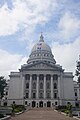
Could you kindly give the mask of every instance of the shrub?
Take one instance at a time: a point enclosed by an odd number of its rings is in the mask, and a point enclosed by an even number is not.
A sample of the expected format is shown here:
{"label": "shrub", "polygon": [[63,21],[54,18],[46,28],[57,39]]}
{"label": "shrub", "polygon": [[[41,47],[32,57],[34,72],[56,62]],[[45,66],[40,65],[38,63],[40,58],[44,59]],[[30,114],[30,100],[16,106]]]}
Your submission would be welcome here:
{"label": "shrub", "polygon": [[14,104],[12,105],[13,111],[13,113],[17,113],[25,110],[25,106],[23,105],[19,105]]}

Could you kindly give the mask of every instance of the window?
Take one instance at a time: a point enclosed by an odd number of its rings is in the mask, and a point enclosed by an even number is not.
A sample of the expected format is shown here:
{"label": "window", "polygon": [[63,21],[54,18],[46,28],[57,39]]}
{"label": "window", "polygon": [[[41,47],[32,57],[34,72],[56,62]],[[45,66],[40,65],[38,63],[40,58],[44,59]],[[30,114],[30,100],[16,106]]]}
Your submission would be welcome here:
{"label": "window", "polygon": [[26,93],[26,98],[30,97],[29,96],[29,93]]}
{"label": "window", "polygon": [[40,98],[43,98],[43,93],[40,93]]}
{"label": "window", "polygon": [[39,75],[39,80],[44,80],[44,75],[42,74]]}
{"label": "window", "polygon": [[51,80],[51,75],[47,74],[46,76],[46,80]]}
{"label": "window", "polygon": [[47,93],[47,98],[50,98],[50,93]]}
{"label": "window", "polygon": [[33,98],[36,98],[36,93],[33,93]]}
{"label": "window", "polygon": [[33,85],[33,89],[36,89],[36,83],[34,81]]}
{"label": "window", "polygon": [[29,83],[26,83],[26,88],[29,89]]}
{"label": "window", "polygon": [[13,101],[13,104],[15,104],[15,101]]}
{"label": "window", "polygon": [[4,102],[4,106],[7,106],[7,102]]}
{"label": "window", "polygon": [[27,101],[25,101],[25,105],[27,105]]}
{"label": "window", "polygon": [[30,80],[30,75],[28,74],[25,75],[25,80]]}
{"label": "window", "polygon": [[68,102],[66,103],[69,105],[72,103]]}
{"label": "window", "polygon": [[35,74],[32,75],[32,80],[37,80],[37,75]]}
{"label": "window", "polygon": [[41,81],[40,85],[40,89],[43,89],[43,83]]}
{"label": "window", "polygon": [[54,98],[57,98],[57,93],[54,93]]}
{"label": "window", "polygon": [[50,83],[48,81],[47,85],[47,89],[50,89]]}
{"label": "window", "polygon": [[77,93],[75,91],[75,96],[77,96]]}
{"label": "window", "polygon": [[77,89],[74,89],[75,92],[77,92]]}
{"label": "window", "polygon": [[6,95],[8,95],[8,92],[6,92]]}
{"label": "window", "polygon": [[57,89],[57,83],[54,83],[54,89]]}
{"label": "window", "polygon": [[58,80],[58,75],[54,74],[56,75],[53,75],[53,80]]}
{"label": "window", "polygon": [[55,105],[57,105],[57,101],[56,100]]}

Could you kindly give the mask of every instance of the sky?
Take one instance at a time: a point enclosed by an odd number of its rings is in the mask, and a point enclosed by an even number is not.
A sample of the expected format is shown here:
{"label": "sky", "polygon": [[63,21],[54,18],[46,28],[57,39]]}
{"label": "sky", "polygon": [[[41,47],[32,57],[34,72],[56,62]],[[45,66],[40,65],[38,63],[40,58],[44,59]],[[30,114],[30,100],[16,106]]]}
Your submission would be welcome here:
{"label": "sky", "polygon": [[44,39],[46,43],[50,46],[55,59],[57,63],[61,65],[65,71],[72,72],[74,76],[75,74],[76,62],[79,58],[80,52],[80,0],[0,0],[0,76],[5,76],[5,78],[7,78],[11,71],[18,71],[18,70],[21,66],[21,65],[26,63],[29,55],[34,44],[39,41],[39,38],[42,31],[43,33]]}

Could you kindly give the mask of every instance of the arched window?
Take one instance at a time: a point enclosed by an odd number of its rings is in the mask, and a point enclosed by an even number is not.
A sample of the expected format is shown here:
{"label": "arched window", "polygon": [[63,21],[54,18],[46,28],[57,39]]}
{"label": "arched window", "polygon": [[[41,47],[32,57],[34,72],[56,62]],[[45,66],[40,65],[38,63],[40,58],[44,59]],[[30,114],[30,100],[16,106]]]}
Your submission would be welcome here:
{"label": "arched window", "polygon": [[51,75],[47,74],[46,76],[46,80],[51,80]]}
{"label": "arched window", "polygon": [[40,85],[40,89],[43,89],[43,83],[41,81]]}
{"label": "arched window", "polygon": [[48,81],[47,85],[47,89],[50,89],[50,83]]}
{"label": "arched window", "polygon": [[39,80],[44,80],[44,75],[42,74],[39,75]]}
{"label": "arched window", "polygon": [[29,83],[26,83],[26,88],[29,89]]}
{"label": "arched window", "polygon": [[37,80],[37,75],[35,74],[32,75],[32,80]]}
{"label": "arched window", "polygon": [[57,89],[57,83],[54,83],[54,89]]}
{"label": "arched window", "polygon": [[25,80],[30,80],[30,75],[28,74],[25,75]]}
{"label": "arched window", "polygon": [[36,83],[34,81],[33,85],[33,89],[36,89]]}
{"label": "arched window", "polygon": [[58,75],[56,74],[54,75],[53,76],[53,80],[58,80]]}

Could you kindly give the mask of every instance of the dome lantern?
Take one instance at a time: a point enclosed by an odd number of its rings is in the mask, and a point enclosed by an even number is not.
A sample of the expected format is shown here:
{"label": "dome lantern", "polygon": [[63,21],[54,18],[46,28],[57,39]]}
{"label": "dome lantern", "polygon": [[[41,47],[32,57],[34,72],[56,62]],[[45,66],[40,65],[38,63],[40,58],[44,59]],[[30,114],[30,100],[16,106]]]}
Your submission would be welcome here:
{"label": "dome lantern", "polygon": [[44,42],[44,38],[42,34],[42,32],[40,38],[39,42]]}

